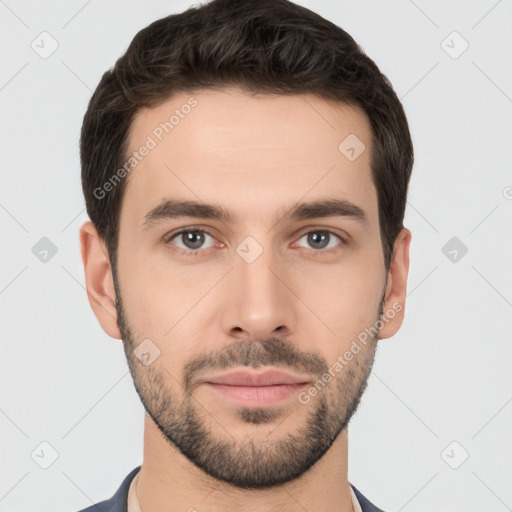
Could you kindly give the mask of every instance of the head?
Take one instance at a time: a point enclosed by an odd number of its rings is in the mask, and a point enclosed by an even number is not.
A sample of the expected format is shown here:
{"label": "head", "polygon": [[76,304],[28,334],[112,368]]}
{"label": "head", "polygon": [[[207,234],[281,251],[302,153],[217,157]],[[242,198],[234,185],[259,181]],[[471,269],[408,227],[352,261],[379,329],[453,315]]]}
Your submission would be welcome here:
{"label": "head", "polygon": [[[148,414],[168,441],[206,474],[240,487],[268,488],[301,476],[327,452],[355,413],[372,367],[378,340],[391,337],[400,328],[404,313],[410,232],[402,226],[413,159],[412,144],[404,111],[388,80],[345,31],[305,8],[284,0],[258,1],[218,0],[154,22],[137,34],[124,55],[103,75],[85,113],[81,141],[82,183],[89,217],[80,234],[89,301],[105,332],[122,341],[135,385]],[[304,383],[270,406],[236,400],[209,383],[215,375],[245,367],[256,373],[271,367],[291,373]]]}

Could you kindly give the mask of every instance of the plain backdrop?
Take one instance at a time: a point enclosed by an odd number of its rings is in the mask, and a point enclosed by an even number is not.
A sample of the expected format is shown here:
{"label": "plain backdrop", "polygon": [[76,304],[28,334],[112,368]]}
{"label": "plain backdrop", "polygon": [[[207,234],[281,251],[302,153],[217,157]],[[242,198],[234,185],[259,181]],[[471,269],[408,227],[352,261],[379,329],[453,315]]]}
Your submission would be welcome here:
{"label": "plain backdrop", "polygon": [[[501,512],[512,508],[512,270],[512,56],[512,1],[317,0],[299,2],[349,31],[392,82],[407,111],[416,157],[404,225],[412,230],[411,263],[405,322],[396,337],[381,341],[368,389],[349,429],[349,480],[377,505],[387,511]],[[102,74],[122,54],[137,31],[157,19],[193,5],[187,1],[83,0],[43,2],[0,0],[0,131],[1,157],[0,222],[3,246],[0,270],[1,353],[0,438],[0,512],[73,512],[111,496],[128,472],[142,462],[143,408],[133,386],[120,342],[105,335],[87,303],[77,230],[87,218],[81,189],[78,144],[83,113]],[[46,248],[46,261],[41,261],[41,246]]]}

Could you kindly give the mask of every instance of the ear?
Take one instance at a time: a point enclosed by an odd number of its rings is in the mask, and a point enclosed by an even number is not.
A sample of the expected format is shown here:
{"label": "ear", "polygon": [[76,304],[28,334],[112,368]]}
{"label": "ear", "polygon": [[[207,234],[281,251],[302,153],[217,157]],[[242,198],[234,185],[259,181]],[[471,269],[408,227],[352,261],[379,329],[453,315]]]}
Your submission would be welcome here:
{"label": "ear", "polygon": [[115,292],[110,262],[105,244],[98,234],[93,222],[87,221],[80,227],[80,244],[82,260],[84,267],[87,294],[91,307],[101,326],[106,333],[113,338],[120,339],[122,338],[117,321],[117,314],[115,306]]}
{"label": "ear", "polygon": [[405,306],[407,282],[409,267],[409,249],[412,236],[410,231],[406,228],[402,228],[395,241],[392,260],[389,269],[382,314],[381,318],[383,325],[379,332],[378,339],[384,339],[392,337],[399,329],[403,322],[405,311]]}

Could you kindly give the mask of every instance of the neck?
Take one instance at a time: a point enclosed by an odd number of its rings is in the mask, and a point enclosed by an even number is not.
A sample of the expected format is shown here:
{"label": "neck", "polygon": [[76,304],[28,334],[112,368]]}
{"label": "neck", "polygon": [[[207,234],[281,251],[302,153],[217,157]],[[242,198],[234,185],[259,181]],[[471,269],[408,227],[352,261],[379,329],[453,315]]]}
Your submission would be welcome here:
{"label": "neck", "polygon": [[198,468],[185,457],[164,437],[147,413],[145,419],[144,446],[144,456],[142,466],[138,475],[137,492],[139,502],[142,512],[202,511],[215,512],[255,511],[262,512],[304,512],[304,510],[321,510],[325,512],[352,512],[352,507],[347,469],[348,449],[348,439],[346,430],[341,433],[328,451],[313,467],[300,477],[292,481],[273,488],[260,490],[247,490],[238,488],[211,477]]}

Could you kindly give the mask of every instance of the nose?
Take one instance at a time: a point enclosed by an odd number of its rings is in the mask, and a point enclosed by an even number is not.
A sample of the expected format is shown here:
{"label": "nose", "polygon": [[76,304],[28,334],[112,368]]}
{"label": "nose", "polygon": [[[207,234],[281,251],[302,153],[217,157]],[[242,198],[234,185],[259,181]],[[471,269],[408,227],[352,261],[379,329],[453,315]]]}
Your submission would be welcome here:
{"label": "nose", "polygon": [[223,284],[222,328],[229,337],[239,339],[250,339],[256,341],[265,340],[274,335],[287,336],[296,331],[296,307],[298,300],[293,293],[290,273],[286,271],[286,266],[280,262],[270,249],[265,249],[255,260],[245,259],[237,254],[234,258],[234,267]]}

